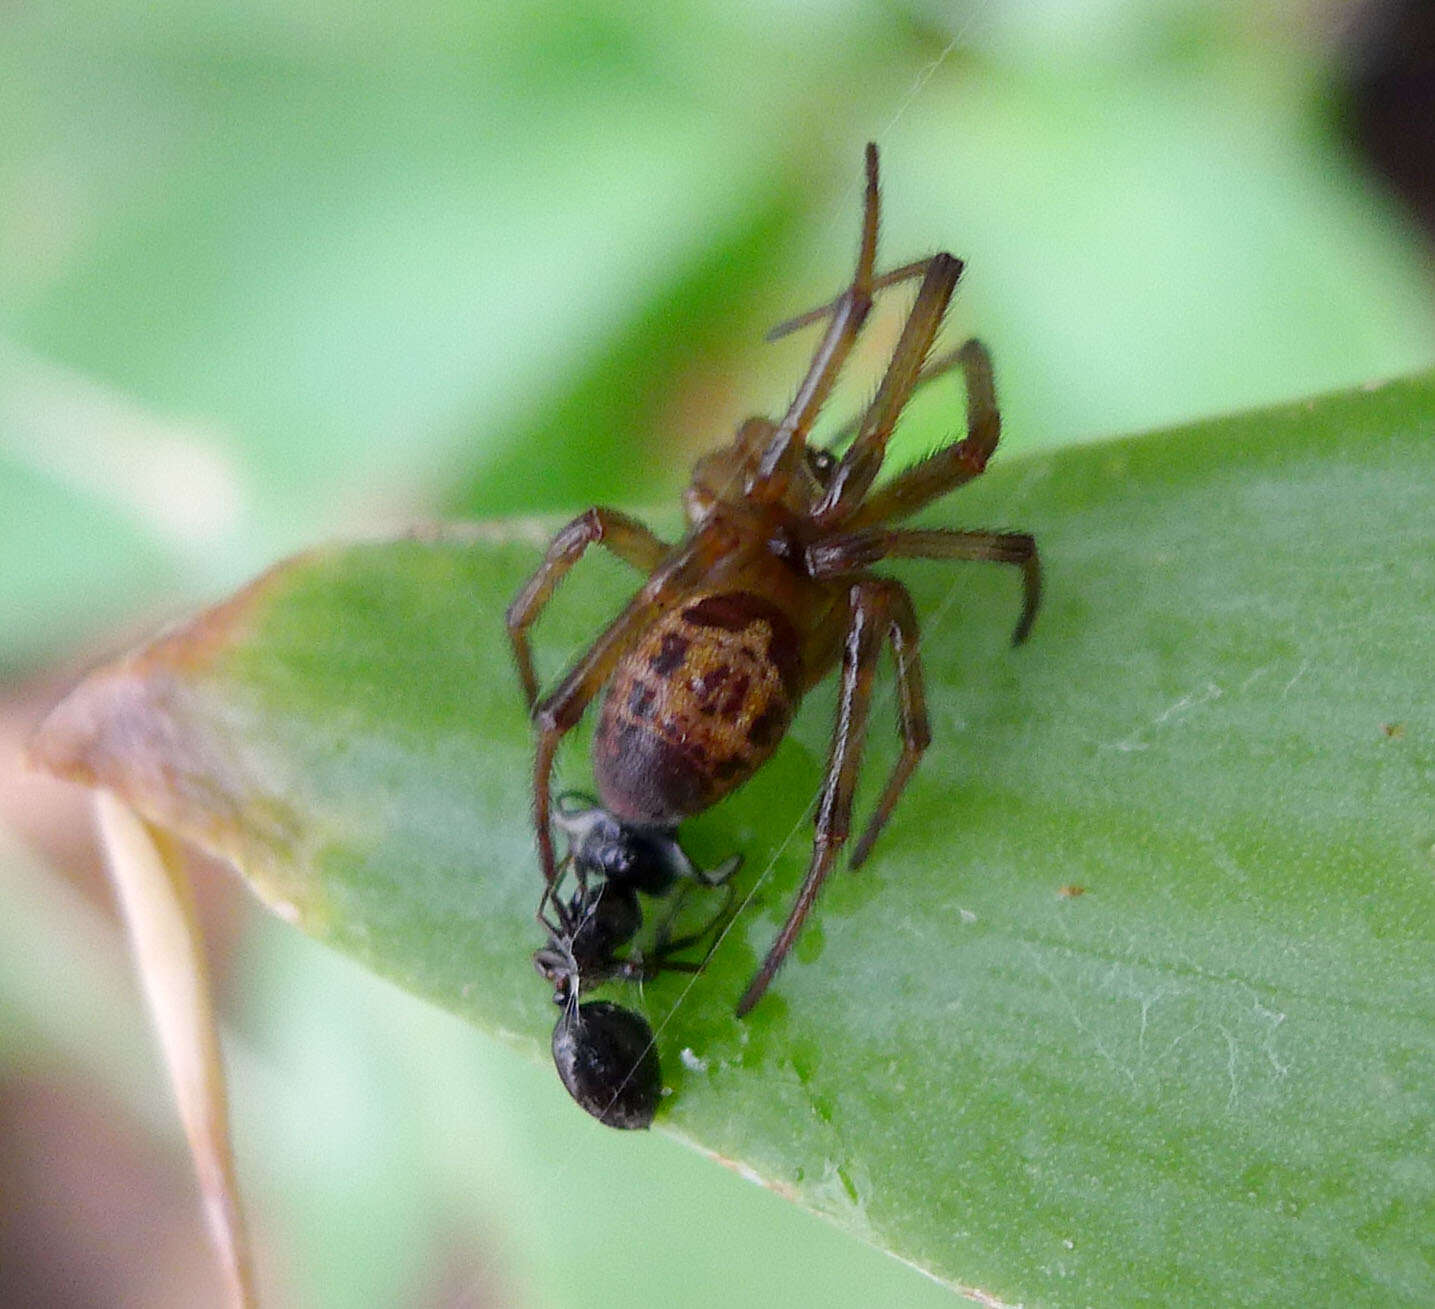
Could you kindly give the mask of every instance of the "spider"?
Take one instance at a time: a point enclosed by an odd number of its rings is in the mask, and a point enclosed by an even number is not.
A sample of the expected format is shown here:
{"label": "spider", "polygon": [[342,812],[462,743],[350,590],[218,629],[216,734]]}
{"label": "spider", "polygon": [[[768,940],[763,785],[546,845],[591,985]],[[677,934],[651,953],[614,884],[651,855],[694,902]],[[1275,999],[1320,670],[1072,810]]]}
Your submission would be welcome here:
{"label": "spider", "polygon": [[[877,149],[867,145],[860,247],[850,285],[836,299],[778,325],[768,339],[825,319],[827,326],[789,409],[778,423],[756,416],[741,423],[732,442],[698,459],[683,499],[689,530],[677,545],[668,545],[637,520],[610,508],[592,507],[562,529],[507,611],[508,631],[537,736],[532,805],[547,903],[558,876],[550,824],[550,786],[557,746],[606,686],[593,746],[594,771],[602,804],[624,824],[668,828],[716,803],[753,775],[783,738],[802,696],[840,661],[840,696],[825,777],[818,797],[811,861],[788,917],[735,1009],[740,1018],[760,999],[786,956],[849,837],[853,795],[866,733],[875,669],[885,641],[895,654],[901,754],[848,863],[862,865],[930,741],[914,609],[905,587],[868,569],[883,558],[993,561],[1021,568],[1025,600],[1012,643],[1027,639],[1039,604],[1040,576],[1035,540],[1026,533],[934,529],[901,531],[888,526],[981,474],[997,444],[1000,426],[989,353],[975,338],[932,364],[925,363],[962,271],[963,263],[945,251],[882,274],[874,273],[879,211]],[[559,583],[592,544],[600,544],[647,577],[627,605],[541,701],[527,634]],[[842,454],[809,446],[806,441],[881,288],[920,278],[919,289],[879,388]],[[915,388],[951,368],[960,368],[966,388],[967,434],[873,489],[894,426]]]}

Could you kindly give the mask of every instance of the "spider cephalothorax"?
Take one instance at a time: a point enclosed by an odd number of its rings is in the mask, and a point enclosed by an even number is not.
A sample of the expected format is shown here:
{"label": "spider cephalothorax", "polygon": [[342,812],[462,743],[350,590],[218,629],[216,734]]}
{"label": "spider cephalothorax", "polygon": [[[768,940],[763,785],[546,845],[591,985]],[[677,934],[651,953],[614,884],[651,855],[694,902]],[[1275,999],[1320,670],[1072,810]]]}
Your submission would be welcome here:
{"label": "spider cephalothorax", "polygon": [[[866,857],[930,739],[912,603],[902,584],[867,571],[882,558],[985,560],[1020,566],[1026,595],[1014,641],[1026,639],[1040,598],[1034,540],[1024,533],[886,527],[980,474],[998,443],[999,422],[988,352],[976,339],[929,365],[926,360],[963,267],[945,252],[877,276],[874,272],[878,219],[877,153],[868,145],[863,227],[856,269],[849,288],[833,301],[779,326],[773,336],[825,319],[828,325],[796,397],[780,422],[750,417],[731,443],[699,460],[684,499],[690,529],[677,545],[667,545],[634,519],[611,509],[592,508],[558,532],[543,563],[508,608],[508,629],[538,734],[534,787],[535,822],[547,900],[557,875],[550,821],[550,782],[557,744],[607,686],[594,743],[594,769],[602,803],[624,824],[668,828],[715,803],[753,774],[781,740],[804,693],[840,661],[842,682],[836,728],[818,805],[812,861],[788,919],[737,1007],[744,1015],[766,990],[846,842],[875,669],[884,642],[890,642],[896,660],[902,754],[849,863],[855,867]],[[646,575],[647,581],[550,694],[539,701],[527,632],[557,585],[587,547],[597,542]],[[881,385],[842,455],[806,446],[807,437],[881,287],[919,278],[921,285]],[[967,397],[967,434],[872,490],[895,424],[916,386],[954,367],[963,372]]]}

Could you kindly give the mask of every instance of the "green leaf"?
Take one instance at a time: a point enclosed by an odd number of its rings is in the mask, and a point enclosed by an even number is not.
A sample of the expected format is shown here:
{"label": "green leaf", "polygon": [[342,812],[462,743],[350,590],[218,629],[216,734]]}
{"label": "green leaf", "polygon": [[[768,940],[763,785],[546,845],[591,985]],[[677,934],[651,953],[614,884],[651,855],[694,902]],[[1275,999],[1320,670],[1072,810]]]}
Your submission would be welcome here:
{"label": "green leaf", "polygon": [[[657,1123],[952,1284],[1023,1303],[1428,1302],[1435,1293],[1435,728],[1429,675],[1435,593],[1435,374],[1146,437],[1003,461],[933,521],[1035,530],[1047,565],[1048,601],[1028,647],[1007,647],[1018,591],[1007,569],[905,565],[921,618],[935,742],[868,868],[835,876],[773,989],[746,1023],[731,1008],[786,909],[805,862],[802,817],[819,779],[832,695],[814,694],[790,740],[753,783],[691,828],[691,846],[706,859],[741,849],[750,901],[700,978],[667,977],[628,997],[656,1026],[669,1095]],[[52,771],[117,791],[144,814],[231,858],[276,911],[544,1061],[553,1008],[529,964],[538,884],[527,814],[531,740],[509,660],[501,612],[553,525],[512,521],[321,551],[284,563],[226,603],[91,678],[47,720],[33,752]],[[540,665],[552,673],[617,606],[631,585],[612,565],[585,564],[539,632]],[[561,785],[585,785],[588,769],[576,744],[561,758]],[[869,801],[893,747],[878,729],[867,773]],[[873,722],[893,716],[885,691]]]}

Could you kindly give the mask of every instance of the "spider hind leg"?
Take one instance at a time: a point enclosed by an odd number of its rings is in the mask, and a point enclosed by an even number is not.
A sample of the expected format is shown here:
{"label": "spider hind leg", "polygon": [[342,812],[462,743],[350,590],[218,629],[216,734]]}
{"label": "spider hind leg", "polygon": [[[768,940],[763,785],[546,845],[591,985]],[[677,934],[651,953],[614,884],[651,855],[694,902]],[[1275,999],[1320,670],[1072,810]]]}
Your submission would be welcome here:
{"label": "spider hind leg", "polygon": [[891,640],[896,652],[901,695],[900,719],[904,741],[903,755],[858,847],[864,854],[880,830],[930,738],[916,650],[917,630],[909,598],[899,583],[877,578],[860,578],[849,591],[849,625],[844,650],[838,712],[826,774],[818,806],[813,851],[809,867],[787,919],[736,1008],[738,1017],[746,1016],[764,994],[792,946],[848,838],[853,800],[866,733],[873,683],[884,638]]}

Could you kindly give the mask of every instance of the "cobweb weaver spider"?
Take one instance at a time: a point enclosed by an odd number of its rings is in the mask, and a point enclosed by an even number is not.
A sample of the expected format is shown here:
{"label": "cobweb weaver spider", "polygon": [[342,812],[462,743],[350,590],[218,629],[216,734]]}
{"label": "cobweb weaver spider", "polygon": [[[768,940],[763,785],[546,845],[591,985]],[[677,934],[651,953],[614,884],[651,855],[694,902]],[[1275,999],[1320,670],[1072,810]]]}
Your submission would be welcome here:
{"label": "cobweb weaver spider", "polygon": [[[875,673],[883,642],[891,642],[896,664],[901,755],[849,862],[854,869],[865,860],[930,740],[915,614],[906,588],[867,569],[884,558],[994,561],[1021,568],[1025,600],[1012,642],[1025,641],[1038,609],[1041,576],[1034,539],[1025,533],[936,529],[897,531],[888,526],[981,474],[998,442],[1000,424],[988,351],[976,338],[924,368],[964,264],[947,252],[875,275],[879,200],[877,147],[868,144],[861,243],[851,284],[838,298],[777,326],[768,339],[825,319],[828,326],[783,420],[748,418],[731,443],[699,459],[683,499],[690,529],[677,545],[666,544],[635,519],[595,506],[563,528],[507,612],[509,635],[537,733],[533,817],[548,903],[557,875],[550,821],[550,787],[556,747],[606,685],[608,689],[593,742],[594,776],[603,804],[624,823],[665,828],[708,808],[752,776],[782,740],[801,697],[841,659],[840,705],[819,800],[811,861],[789,916],[736,1008],[744,1017],[769,987],[846,842]],[[529,647],[528,630],[574,562],[593,544],[601,544],[648,578],[620,613],[541,702]],[[921,277],[920,287],[878,391],[842,455],[807,446],[807,438],[881,288]],[[893,428],[915,388],[950,368],[961,368],[966,387],[967,433],[873,490]]]}

